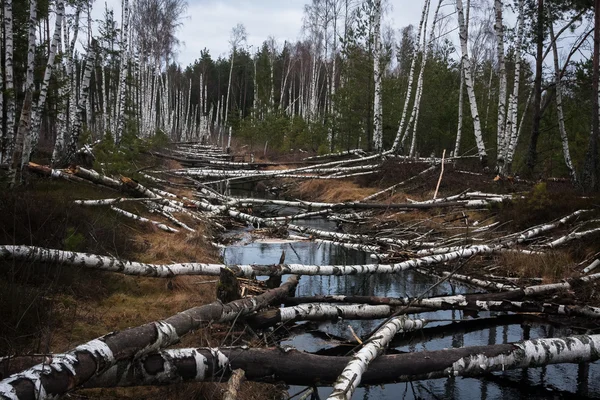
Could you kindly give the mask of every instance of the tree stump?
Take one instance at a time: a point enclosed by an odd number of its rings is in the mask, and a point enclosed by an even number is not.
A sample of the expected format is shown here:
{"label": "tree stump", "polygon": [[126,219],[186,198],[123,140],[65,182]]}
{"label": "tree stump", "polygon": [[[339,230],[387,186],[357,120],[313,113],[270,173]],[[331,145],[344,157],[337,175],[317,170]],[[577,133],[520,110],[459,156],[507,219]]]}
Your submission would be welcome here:
{"label": "tree stump", "polygon": [[237,300],[241,298],[241,290],[240,285],[235,275],[231,269],[227,268],[222,268],[220,272],[219,282],[217,284],[216,296],[220,301],[224,303],[228,303],[232,301]]}

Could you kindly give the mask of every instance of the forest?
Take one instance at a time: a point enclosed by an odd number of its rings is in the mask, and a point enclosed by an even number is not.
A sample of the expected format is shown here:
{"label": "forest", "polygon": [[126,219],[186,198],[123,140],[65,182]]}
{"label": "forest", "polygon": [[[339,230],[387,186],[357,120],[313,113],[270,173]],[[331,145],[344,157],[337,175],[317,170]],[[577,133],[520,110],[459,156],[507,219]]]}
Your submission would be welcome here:
{"label": "forest", "polygon": [[228,26],[227,52],[218,54],[207,45],[188,64],[177,61],[189,38],[182,35],[193,0],[122,0],[102,3],[91,0],[2,0],[0,53],[0,399],[93,398],[302,399],[399,398],[597,398],[600,351],[600,272],[598,192],[600,188],[600,0],[426,0],[415,2],[419,17],[408,26],[397,26],[392,16],[405,0],[306,0],[297,38],[255,37],[243,20]]}
{"label": "forest", "polygon": [[53,165],[67,165],[78,148],[102,140],[118,148],[134,140],[160,136],[176,141],[212,139],[229,147],[233,138],[252,147],[267,147],[273,150],[327,152],[356,149],[406,155],[440,155],[445,148],[449,155],[477,155],[484,166],[506,175],[565,176],[587,188],[596,187],[597,159],[596,97],[597,61],[594,3],[590,0],[490,2],[486,1],[424,2],[421,20],[396,31],[381,20],[388,5],[375,1],[317,1],[305,6],[302,37],[293,43],[269,36],[258,49],[246,45],[247,30],[242,23],[231,28],[229,56],[215,59],[206,48],[191,65],[183,66],[172,62],[179,45],[177,30],[184,22],[186,6],[183,0],[148,1],[122,3],[122,19],[116,21],[113,10],[106,8],[102,21],[91,20],[91,8],[102,5],[84,1],[65,2],[57,1],[4,2],[2,94],[2,165],[15,173],[36,154],[51,154]]}

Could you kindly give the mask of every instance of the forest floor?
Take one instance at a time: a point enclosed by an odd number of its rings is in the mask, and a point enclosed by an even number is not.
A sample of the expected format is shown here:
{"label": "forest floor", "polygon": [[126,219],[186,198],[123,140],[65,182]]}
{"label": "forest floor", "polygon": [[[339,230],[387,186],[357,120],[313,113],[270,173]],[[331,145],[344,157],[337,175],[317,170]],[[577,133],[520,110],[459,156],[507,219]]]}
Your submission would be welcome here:
{"label": "forest floor", "polygon": [[[0,321],[0,355],[61,352],[109,332],[164,318],[183,310],[215,301],[216,285],[213,277],[182,276],[169,280],[128,276],[84,269],[3,261],[4,268],[0,269],[0,303],[2,307]],[[189,261],[218,262],[218,253],[207,238],[214,235],[209,226],[199,227],[196,233],[166,233],[151,226],[121,217],[107,208],[74,206],[74,200],[116,197],[115,193],[99,187],[30,176],[26,185],[0,192],[0,244],[23,244],[117,256],[123,259],[155,263],[185,262]],[[564,181],[530,182],[494,179],[494,175],[476,175],[461,172],[449,165],[443,176],[437,197],[457,194],[467,190],[491,193],[522,193],[523,199],[498,205],[484,211],[456,211],[439,208],[407,212],[383,209],[366,225],[342,227],[349,232],[369,233],[381,228],[393,229],[409,221],[426,223],[435,226],[464,226],[468,234],[469,222],[486,218],[500,222],[501,229],[513,232],[562,217],[578,209],[591,208],[597,211],[598,197],[584,197]],[[476,257],[465,264],[461,273],[479,277],[483,266],[492,267],[493,274],[519,278],[542,278],[545,284],[580,275],[583,261],[593,259],[597,251],[597,234],[572,242],[569,246],[540,255],[504,254]],[[341,202],[357,200],[421,172],[422,165],[387,162],[379,173],[349,180],[307,181],[286,192],[283,197],[328,202]],[[73,397],[105,399],[116,398],[176,399],[183,398],[220,398],[225,385],[209,383],[191,383],[166,387],[90,390],[78,391]],[[433,198],[439,174],[435,173],[418,178],[381,202],[395,203]],[[183,337],[182,345],[195,347],[229,345],[229,329],[215,324]],[[240,395],[240,400],[278,398],[282,390],[266,384],[245,383]],[[591,288],[561,297],[561,304],[580,303],[600,306],[600,294]],[[148,212],[134,203],[129,203],[122,208],[147,216]],[[147,165],[156,165],[156,159],[146,160]],[[277,183],[285,186],[286,180]]]}
{"label": "forest floor", "polygon": [[[216,301],[216,282],[214,277],[198,276],[180,276],[170,279],[137,277],[79,268],[13,261],[1,261],[0,274],[0,356],[13,355],[60,353],[107,333],[165,318],[187,309]],[[168,233],[146,224],[120,216],[107,207],[86,207],[74,205],[73,200],[113,198],[121,196],[116,192],[96,186],[37,177],[30,174],[27,184],[11,190],[0,190],[0,244],[20,244],[116,256],[123,259],[152,263],[192,262],[219,262],[219,253],[206,238],[213,235],[209,226],[198,226],[196,232]],[[189,383],[171,386],[81,390],[70,396],[78,398],[111,399],[219,399],[226,388],[226,384],[210,383]],[[215,324],[186,335],[180,343],[185,347],[216,347],[230,344],[229,327]],[[273,385],[248,382],[239,396],[240,400],[279,398]],[[146,217],[153,218],[143,207],[135,203],[127,203],[122,208]],[[157,160],[151,159],[145,163],[154,166]],[[0,380],[6,373],[0,369]]]}

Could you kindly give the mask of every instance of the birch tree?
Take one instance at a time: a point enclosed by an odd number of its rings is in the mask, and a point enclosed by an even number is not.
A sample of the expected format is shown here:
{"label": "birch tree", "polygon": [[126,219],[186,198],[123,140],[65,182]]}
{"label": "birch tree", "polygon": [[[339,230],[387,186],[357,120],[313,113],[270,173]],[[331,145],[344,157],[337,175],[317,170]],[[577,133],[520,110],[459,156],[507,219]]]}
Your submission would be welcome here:
{"label": "birch tree", "polygon": [[26,165],[29,161],[32,153],[35,149],[39,139],[42,114],[46,101],[51,77],[60,40],[62,23],[65,11],[64,0],[57,0],[55,7],[55,25],[52,40],[49,49],[48,58],[42,82],[38,99],[36,104],[31,111],[31,131],[29,135],[26,135],[23,150],[21,165]]}
{"label": "birch tree", "polygon": [[117,111],[116,126],[114,138],[116,143],[119,143],[124,133],[125,121],[125,107],[126,91],[128,59],[128,49],[129,11],[129,0],[123,0],[122,7],[123,11],[122,18],[120,62],[119,73],[118,94],[117,98],[118,102],[116,106]]}
{"label": "birch tree", "polygon": [[2,146],[2,153],[0,163],[5,163],[10,164],[12,157],[12,153],[14,145],[15,108],[15,96],[13,70],[13,11],[12,0],[4,0],[4,47],[5,59],[4,70],[5,74],[4,83],[4,92],[6,99],[6,126]]}
{"label": "birch tree", "polygon": [[374,147],[375,151],[380,152],[383,150],[382,111],[382,94],[381,49],[381,35],[380,31],[381,21],[381,0],[374,0],[373,8],[373,41],[374,45],[373,56],[374,93],[373,114],[373,124],[374,128],[373,137]]}
{"label": "birch tree", "polygon": [[30,10],[29,15],[28,38],[27,63],[27,67],[24,87],[25,95],[23,102],[16,139],[15,150],[12,156],[13,168],[18,169],[21,161],[21,157],[24,153],[24,140],[30,141],[30,137],[31,115],[33,99],[34,81],[35,51],[36,38],[37,12],[37,0],[29,0],[29,6]]}
{"label": "birch tree", "polygon": [[504,37],[503,14],[503,0],[494,0],[495,21],[494,28],[496,33],[499,81],[498,104],[497,129],[497,163],[496,168],[498,172],[503,171],[504,157],[505,154],[504,149],[506,145],[506,133],[505,129],[507,81],[506,72],[504,52]]}
{"label": "birch tree", "polygon": [[401,148],[401,142],[403,142],[406,134],[405,129],[406,117],[409,104],[412,94],[412,88],[414,77],[414,73],[418,55],[420,50],[421,36],[423,29],[423,25],[428,13],[430,0],[426,0],[424,3],[416,39],[416,45],[414,49],[410,68],[408,78],[408,85],[401,117],[398,130],[393,144],[391,150],[393,153],[397,153]]}
{"label": "birch tree", "polygon": [[474,84],[472,76],[472,70],[471,61],[469,57],[467,44],[467,31],[462,0],[456,0],[456,6],[458,18],[459,35],[461,46],[462,57],[461,59],[464,66],[465,84],[470,106],[472,118],[473,118],[474,132],[479,158],[483,166],[487,164],[487,154],[483,140],[480,120],[474,88]]}
{"label": "birch tree", "polygon": [[230,68],[227,89],[224,118],[224,126],[228,125],[227,124],[229,111],[232,77],[235,59],[235,55],[240,45],[241,45],[246,41],[247,35],[246,30],[244,24],[239,23],[232,29],[229,42],[231,46]]}
{"label": "birch tree", "polygon": [[565,121],[562,102],[562,75],[559,63],[559,58],[555,35],[553,27],[551,23],[549,28],[552,48],[555,74],[555,86],[556,106],[559,132],[560,134],[564,159],[573,185],[577,183],[577,175],[570,154],[568,138],[565,126]]}

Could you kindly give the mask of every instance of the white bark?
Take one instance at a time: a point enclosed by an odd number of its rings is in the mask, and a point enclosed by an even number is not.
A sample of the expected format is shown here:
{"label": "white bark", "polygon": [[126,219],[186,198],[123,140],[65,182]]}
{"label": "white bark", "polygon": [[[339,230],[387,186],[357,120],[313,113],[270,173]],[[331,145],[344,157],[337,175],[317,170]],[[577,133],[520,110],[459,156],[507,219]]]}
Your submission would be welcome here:
{"label": "white bark", "polygon": [[275,266],[241,265],[232,265],[197,263],[155,264],[148,264],[123,260],[113,257],[43,248],[34,246],[0,245],[0,259],[13,259],[56,263],[62,265],[83,267],[121,273],[129,275],[156,277],[170,277],[178,275],[219,275],[221,269],[226,267],[234,271],[236,275],[245,277],[264,276],[279,276],[288,274],[309,275],[325,275],[390,274],[416,268],[470,257],[476,254],[488,254],[496,252],[498,248],[487,246],[475,246],[444,254],[418,258],[394,264],[335,265],[314,265],[290,264]]}
{"label": "white bark", "polygon": [[462,0],[456,0],[456,7],[458,15],[459,35],[461,45],[463,69],[465,77],[465,83],[471,111],[472,119],[473,117],[474,133],[479,157],[482,163],[487,162],[487,154],[483,140],[480,119],[474,89],[474,84],[472,74],[471,60],[468,54],[467,31],[465,20]]}
{"label": "white bark", "polygon": [[596,228],[588,230],[579,232],[573,232],[567,235],[561,237],[543,246],[553,248],[572,240],[579,239],[585,236],[600,232],[600,228]]}
{"label": "white bark", "polygon": [[420,176],[428,173],[434,170],[438,165],[434,165],[417,174],[397,184],[391,186],[381,191],[377,192],[362,199],[363,202],[374,199],[388,192],[393,191],[397,188],[404,185]]}
{"label": "white bark", "polygon": [[224,121],[223,126],[227,125],[229,109],[230,99],[231,88],[232,76],[233,68],[235,57],[236,47],[235,49],[235,45],[232,49],[232,51],[230,63],[230,68],[228,82],[226,99],[224,111]]}
{"label": "white bark", "polygon": [[586,274],[587,274],[597,267],[599,264],[600,266],[600,260],[598,259],[596,259],[589,265],[585,268],[584,267],[583,273]]}
{"label": "white bark", "polygon": [[463,118],[464,114],[463,110],[464,102],[463,95],[464,97],[464,65],[461,59],[460,70],[460,77],[459,94],[458,115],[457,132],[454,150],[452,154],[454,156],[459,156],[461,137],[462,139]]}
{"label": "white bark", "polygon": [[[427,20],[426,18],[424,26],[423,53],[421,65],[413,109],[409,126],[412,124],[412,138],[409,152],[409,156],[412,157],[415,155],[416,147],[417,131],[423,87],[424,81],[423,82],[425,68],[426,66],[429,53],[433,51],[432,45],[439,11],[444,0],[438,0],[438,5],[435,10],[429,39],[426,34],[427,24]],[[430,46],[426,46],[428,42]]]}
{"label": "white bark", "polygon": [[[519,94],[520,74],[522,63],[522,44],[524,32],[524,0],[519,0],[518,11],[518,17],[517,40],[515,46],[515,70],[513,88],[513,92],[509,98],[509,107],[506,133],[506,145],[502,150],[506,153],[504,156],[504,161],[502,173],[505,174],[509,172],[511,167],[522,124],[524,120],[525,111],[521,119],[521,125],[517,127],[518,115],[518,104]],[[531,97],[532,89],[526,103],[526,109]]]}
{"label": "white bark", "polygon": [[166,232],[173,233],[179,232],[177,230],[157,221],[150,220],[144,217],[142,217],[113,206],[111,206],[111,209],[119,214],[124,216],[141,222],[145,222],[150,223],[162,230]]}
{"label": "white bark", "polygon": [[496,16],[494,28],[496,33],[499,84],[498,105],[497,128],[497,169],[500,173],[503,169],[506,141],[505,121],[506,115],[507,82],[504,51],[504,37],[503,14],[503,0],[495,0],[494,5],[494,11]]}
{"label": "white bark", "polygon": [[443,276],[456,280],[468,283],[472,285],[486,289],[491,289],[503,291],[509,290],[516,290],[518,287],[512,284],[506,284],[498,282],[484,280],[465,275],[462,275],[448,272],[444,272]]}
{"label": "white bark", "polygon": [[564,159],[573,185],[577,183],[577,175],[570,155],[568,138],[566,130],[562,102],[562,95],[561,72],[559,65],[559,59],[556,41],[552,24],[550,26],[550,35],[552,43],[551,43],[554,61],[555,75],[555,87],[556,105],[558,122],[563,151]]}
{"label": "white bark", "polygon": [[381,20],[381,0],[375,0],[373,4],[374,21],[373,38],[374,48],[373,53],[374,93],[373,116],[373,136],[374,148],[376,152],[382,152],[383,135],[382,126],[382,86],[381,55],[381,36],[380,32]]}
{"label": "white bark", "polygon": [[62,23],[65,11],[64,4],[64,0],[57,0],[56,4],[55,19],[55,24],[54,31],[49,51],[48,58],[40,91],[36,106],[33,108],[31,116],[31,133],[26,137],[25,142],[22,159],[22,165],[26,165],[29,161],[32,152],[35,151],[39,138],[41,122],[41,118],[45,104],[50,80],[54,66],[58,45],[60,41]]}
{"label": "white bark", "polygon": [[453,365],[438,373],[427,374],[426,379],[451,376],[474,376],[488,373],[494,371],[502,371],[506,369],[539,367],[550,364],[581,362],[581,360],[588,360],[597,358],[598,350],[600,343],[600,335],[584,335],[565,338],[553,338],[532,340],[514,344],[514,350],[509,352],[494,356],[487,356],[482,354],[463,358],[453,363]]}
{"label": "white bark", "polygon": [[83,121],[90,89],[91,74],[95,64],[95,55],[93,49],[89,48],[87,53],[86,64],[83,74],[83,76],[80,87],[80,94],[77,103],[77,114],[72,116],[73,119],[71,135],[67,149],[66,157],[65,161],[68,161],[71,156],[74,155],[77,150],[78,142],[82,129]]}
{"label": "white bark", "polygon": [[4,0],[4,40],[5,60],[4,69],[5,75],[4,82],[6,101],[6,129],[3,146],[1,150],[3,153],[0,159],[0,163],[5,163],[10,164],[14,145],[15,123],[15,110],[16,106],[14,82],[13,59],[13,7],[12,0]]}
{"label": "white bark", "polygon": [[27,68],[24,88],[25,90],[25,96],[22,107],[16,139],[16,148],[13,155],[13,166],[23,166],[22,158],[26,151],[25,143],[31,141],[31,119],[33,103],[34,79],[35,53],[37,15],[37,0],[30,0],[29,3],[30,8],[28,36]]}
{"label": "white bark", "polygon": [[372,361],[381,354],[396,334],[400,332],[408,332],[423,328],[427,322],[426,320],[408,320],[404,317],[396,317],[386,323],[372,335],[368,342],[354,355],[343,371],[334,385],[333,390],[327,400],[350,400],[354,391],[360,383],[362,376]]}
{"label": "white bark", "polygon": [[125,106],[127,83],[127,70],[129,58],[128,59],[129,50],[128,52],[129,14],[129,0],[122,0],[122,16],[121,37],[120,44],[121,48],[120,53],[119,75],[118,94],[117,98],[118,104],[116,104],[117,114],[116,128],[114,138],[116,143],[119,143],[124,132],[125,126]]}
{"label": "white bark", "polygon": [[316,321],[344,319],[348,320],[359,319],[377,319],[389,317],[394,312],[393,308],[388,305],[378,305],[352,304],[348,305],[316,303],[308,303],[296,306],[280,308],[276,311],[279,315],[278,322],[297,321]]}
{"label": "white bark", "polygon": [[408,85],[400,123],[391,151],[393,153],[397,153],[400,149],[401,139],[403,142],[403,136],[406,134],[405,131],[406,116],[409,105],[410,99],[412,96],[412,87],[414,79],[414,73],[418,56],[420,50],[421,36],[424,20],[426,19],[429,8],[430,0],[426,0],[423,5],[423,8],[419,28],[416,39],[417,44],[414,49],[408,79]]}

